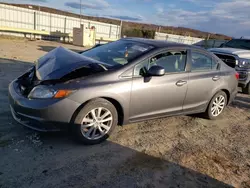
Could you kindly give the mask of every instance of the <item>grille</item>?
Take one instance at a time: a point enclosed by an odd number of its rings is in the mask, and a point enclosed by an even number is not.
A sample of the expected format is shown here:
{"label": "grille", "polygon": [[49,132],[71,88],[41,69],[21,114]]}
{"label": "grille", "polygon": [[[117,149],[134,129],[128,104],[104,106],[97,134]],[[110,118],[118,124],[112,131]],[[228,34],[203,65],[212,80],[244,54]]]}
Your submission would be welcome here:
{"label": "grille", "polygon": [[235,68],[236,64],[236,60],[235,57],[229,55],[217,54],[216,53],[214,54],[218,57],[229,66],[233,68]]}

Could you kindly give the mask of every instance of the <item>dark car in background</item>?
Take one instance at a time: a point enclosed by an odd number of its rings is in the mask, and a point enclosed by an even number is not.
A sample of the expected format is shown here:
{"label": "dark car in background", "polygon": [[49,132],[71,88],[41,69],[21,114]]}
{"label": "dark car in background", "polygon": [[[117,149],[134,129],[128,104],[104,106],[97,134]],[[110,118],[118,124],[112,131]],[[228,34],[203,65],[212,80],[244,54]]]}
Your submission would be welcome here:
{"label": "dark car in background", "polygon": [[150,119],[176,115],[203,113],[210,119],[216,119],[234,98],[237,92],[238,73],[210,52],[197,47],[161,41],[135,38],[125,38],[114,42],[99,46],[81,53],[81,54],[59,47],[51,51],[39,59],[32,68],[9,84],[9,99],[11,109],[14,119],[26,126],[39,131],[54,131],[70,129],[77,139],[86,144],[96,144],[107,139],[116,125],[122,125]]}

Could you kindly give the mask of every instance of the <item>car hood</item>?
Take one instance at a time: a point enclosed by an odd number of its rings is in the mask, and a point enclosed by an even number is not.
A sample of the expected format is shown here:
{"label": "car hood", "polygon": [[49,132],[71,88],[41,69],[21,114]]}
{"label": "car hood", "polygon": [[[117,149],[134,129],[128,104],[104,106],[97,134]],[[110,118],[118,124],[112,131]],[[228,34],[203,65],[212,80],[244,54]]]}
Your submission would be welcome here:
{"label": "car hood", "polygon": [[100,66],[98,70],[97,66],[92,66],[94,65],[103,64],[101,65],[108,66],[107,64],[100,62],[77,53],[62,47],[58,47],[56,48],[37,60],[36,65],[36,75],[38,79],[42,81],[47,80],[57,80],[74,71],[83,67],[94,73],[96,69],[96,72],[100,72]]}
{"label": "car hood", "polygon": [[235,55],[241,58],[250,58],[250,50],[247,50],[235,48],[212,48],[208,50],[212,52],[225,53]]}

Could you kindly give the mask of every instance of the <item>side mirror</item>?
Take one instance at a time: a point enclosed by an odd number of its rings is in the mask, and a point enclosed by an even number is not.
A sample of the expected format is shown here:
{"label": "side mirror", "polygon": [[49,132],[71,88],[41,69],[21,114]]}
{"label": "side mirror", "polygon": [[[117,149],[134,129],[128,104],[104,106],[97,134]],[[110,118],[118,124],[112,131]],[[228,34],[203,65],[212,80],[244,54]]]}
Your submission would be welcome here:
{"label": "side mirror", "polygon": [[161,76],[165,75],[165,69],[163,67],[156,65],[154,66],[152,66],[148,71],[148,75],[151,76]]}

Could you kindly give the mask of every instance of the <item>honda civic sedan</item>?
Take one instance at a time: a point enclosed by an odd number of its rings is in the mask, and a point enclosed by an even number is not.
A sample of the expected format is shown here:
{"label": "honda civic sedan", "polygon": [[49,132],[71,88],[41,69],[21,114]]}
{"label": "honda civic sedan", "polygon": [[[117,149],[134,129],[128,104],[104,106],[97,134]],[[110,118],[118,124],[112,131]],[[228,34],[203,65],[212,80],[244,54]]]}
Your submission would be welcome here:
{"label": "honda civic sedan", "polygon": [[40,131],[53,131],[68,130],[79,140],[85,144],[96,144],[106,140],[117,125],[123,125],[155,118],[177,115],[203,113],[209,119],[216,119],[234,98],[237,92],[238,73],[208,51],[197,47],[187,45],[154,40],[135,38],[126,38],[103,45],[78,53],[59,47],[49,52],[35,62],[34,66],[25,73],[10,83],[9,88],[9,99],[11,111],[15,120],[28,127]]}

